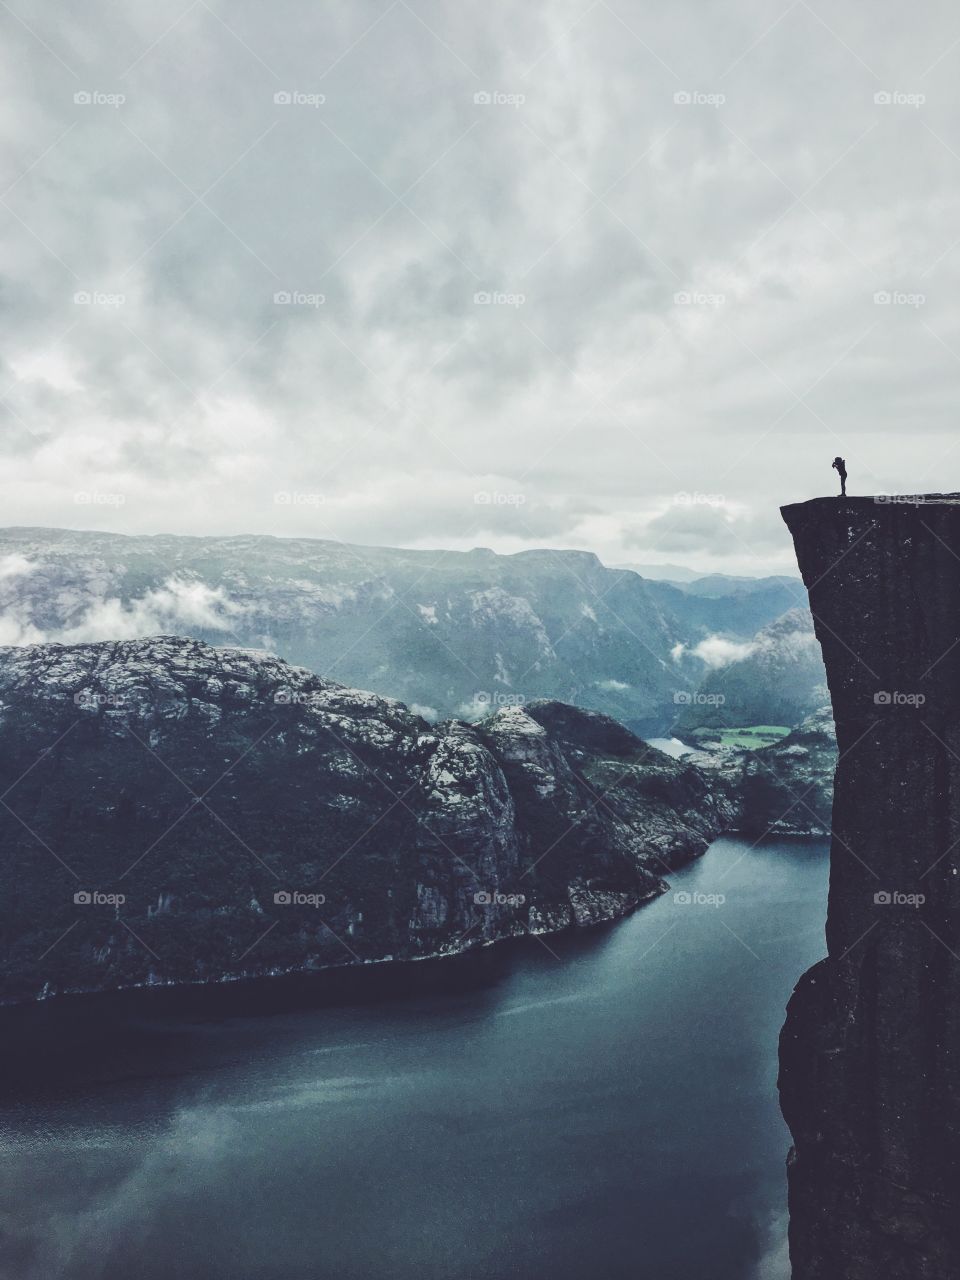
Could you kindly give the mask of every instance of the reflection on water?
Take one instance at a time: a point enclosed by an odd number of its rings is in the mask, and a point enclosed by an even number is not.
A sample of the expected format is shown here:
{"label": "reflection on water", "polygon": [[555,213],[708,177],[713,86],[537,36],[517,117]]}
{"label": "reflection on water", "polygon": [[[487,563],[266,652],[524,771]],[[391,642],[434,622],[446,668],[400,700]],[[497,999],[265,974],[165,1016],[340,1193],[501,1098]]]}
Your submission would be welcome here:
{"label": "reflection on water", "polygon": [[21,1280],[185,1280],[450,1279],[623,1277],[628,1280],[782,1280],[785,1131],[776,1104],[776,1046],[785,1002],[798,975],[822,954],[828,853],[823,842],[746,843],[723,838],[699,862],[672,877],[673,891],[614,927],[499,947],[466,959],[217,991],[145,994],[43,1006],[4,1015],[0,1274]]}

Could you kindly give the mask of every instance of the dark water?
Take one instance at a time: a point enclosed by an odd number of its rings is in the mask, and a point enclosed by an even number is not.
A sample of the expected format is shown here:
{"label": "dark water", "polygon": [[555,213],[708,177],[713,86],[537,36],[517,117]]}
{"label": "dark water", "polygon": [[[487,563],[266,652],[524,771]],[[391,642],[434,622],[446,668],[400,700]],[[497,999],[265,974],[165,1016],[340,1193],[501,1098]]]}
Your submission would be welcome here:
{"label": "dark water", "polygon": [[[269,1017],[198,1007],[191,996],[95,1000],[3,1017],[0,1275],[11,1280],[267,1280],[461,1278],[680,1280],[781,1280],[785,1155],[788,1143],[775,1093],[777,1037],[793,982],[823,951],[827,858],[824,843],[747,844],[726,838],[672,881],[689,903],[666,896],[614,927],[491,950],[475,961],[412,966],[415,995],[397,996],[398,971],[360,974],[358,987],[326,997],[316,983],[273,990],[288,1007]],[[227,994],[235,1005],[252,1009],[263,994],[237,988]],[[697,895],[725,894],[722,906],[695,900]]]}

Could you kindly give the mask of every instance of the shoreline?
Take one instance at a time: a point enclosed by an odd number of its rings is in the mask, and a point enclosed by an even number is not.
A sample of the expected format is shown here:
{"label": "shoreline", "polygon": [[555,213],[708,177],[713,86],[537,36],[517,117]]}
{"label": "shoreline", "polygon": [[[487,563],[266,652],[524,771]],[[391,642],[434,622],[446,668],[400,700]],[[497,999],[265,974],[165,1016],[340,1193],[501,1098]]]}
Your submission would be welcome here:
{"label": "shoreline", "polygon": [[[664,879],[659,889],[622,908],[579,923],[565,923],[555,928],[536,930],[526,929],[414,956],[386,956],[368,960],[313,966],[295,965],[280,969],[248,971],[186,981],[174,980],[116,986],[68,989],[16,1000],[0,1000],[0,1020],[31,1010],[83,1009],[100,1002],[125,1003],[133,1013],[183,1001],[215,1010],[217,1005],[240,1007],[248,994],[256,1005],[270,1003],[259,998],[276,992],[278,1006],[285,1006],[295,987],[306,1004],[339,1003],[349,987],[358,989],[348,994],[347,1003],[363,987],[394,987],[400,975],[444,969],[463,971],[468,966],[493,967],[486,958],[509,954],[510,950],[544,938],[575,939],[614,925],[667,894],[672,886]],[[818,834],[771,832],[755,841],[750,833],[733,827],[717,834],[699,853],[694,853],[671,869],[675,874],[703,858],[716,841],[724,838],[749,839],[758,845],[769,842],[805,843],[830,838]],[[442,980],[436,983],[424,982],[423,990],[445,986]]]}
{"label": "shoreline", "polygon": [[[508,951],[512,945],[525,944],[543,938],[576,938],[615,924],[669,892],[670,886],[663,880],[660,888],[624,907],[582,922],[564,923],[555,928],[532,930],[528,928],[415,956],[387,956],[367,960],[315,966],[296,965],[278,969],[223,974],[217,977],[137,983],[120,986],[67,989],[18,1000],[0,1000],[0,1018],[23,1011],[75,1007],[102,1000],[161,1003],[166,998],[174,1001],[179,994],[195,994],[198,1003],[217,1003],[217,993],[253,991],[257,988],[280,990],[284,986],[289,990],[293,984],[313,985],[323,980],[335,987],[365,982],[376,983],[375,975],[408,973],[412,966],[462,965],[480,957]],[[672,870],[677,871],[704,856],[710,845],[680,863]]]}

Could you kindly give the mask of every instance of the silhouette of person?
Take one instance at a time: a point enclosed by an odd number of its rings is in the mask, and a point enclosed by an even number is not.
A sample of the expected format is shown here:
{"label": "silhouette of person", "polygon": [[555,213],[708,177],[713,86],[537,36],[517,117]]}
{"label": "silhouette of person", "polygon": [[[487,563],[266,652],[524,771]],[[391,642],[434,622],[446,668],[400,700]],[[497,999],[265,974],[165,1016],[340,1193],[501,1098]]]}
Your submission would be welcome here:
{"label": "silhouette of person", "polygon": [[840,479],[841,487],[841,496],[846,497],[846,485],[847,473],[844,458],[837,456],[833,461],[831,465],[833,469],[837,470]]}

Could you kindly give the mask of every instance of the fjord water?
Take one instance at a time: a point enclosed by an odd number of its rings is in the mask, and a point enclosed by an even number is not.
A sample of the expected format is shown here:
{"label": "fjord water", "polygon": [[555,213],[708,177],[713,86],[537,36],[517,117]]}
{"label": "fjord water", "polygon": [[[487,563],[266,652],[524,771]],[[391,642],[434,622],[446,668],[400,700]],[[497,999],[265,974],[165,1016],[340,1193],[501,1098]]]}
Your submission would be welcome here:
{"label": "fjord water", "polygon": [[179,995],[158,1005],[148,993],[47,1005],[0,1018],[5,1045],[0,1133],[0,1276],[26,1280],[315,1280],[331,1276],[348,1280],[579,1280],[587,1276],[628,1280],[779,1280],[787,1275],[784,1246],[786,1132],[776,1103],[777,1039],[792,984],[822,953],[828,853],[825,842],[748,843],[724,837],[699,861],[671,877],[672,891],[613,927],[488,949],[482,956],[363,972],[355,989],[324,1004],[322,974],[291,995],[280,985],[265,997],[234,988],[228,1009]]}

